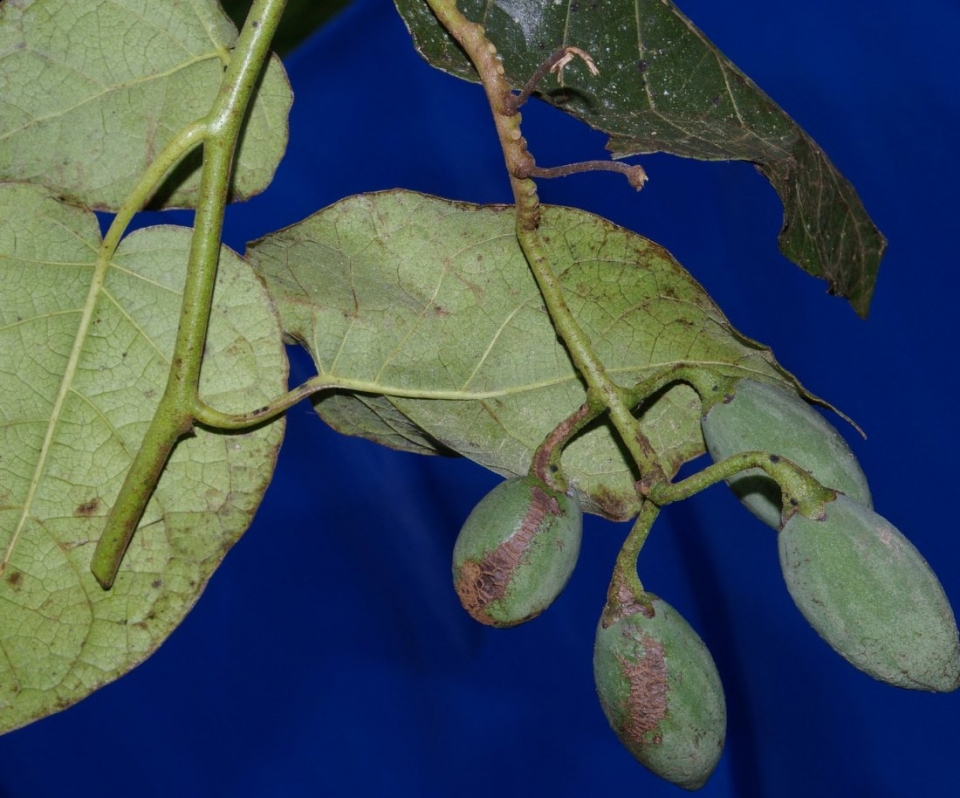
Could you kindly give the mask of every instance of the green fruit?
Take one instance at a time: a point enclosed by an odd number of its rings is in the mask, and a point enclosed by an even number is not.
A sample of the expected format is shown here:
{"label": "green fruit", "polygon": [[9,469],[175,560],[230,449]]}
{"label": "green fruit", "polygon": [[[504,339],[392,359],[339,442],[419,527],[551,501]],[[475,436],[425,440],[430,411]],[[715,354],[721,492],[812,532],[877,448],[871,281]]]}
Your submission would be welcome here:
{"label": "green fruit", "polygon": [[813,521],[797,513],[790,518],[778,536],[780,560],[787,587],[797,607],[822,638],[853,665],[877,679],[904,688],[945,692],[955,690],[960,682],[960,647],[954,615],[938,579],[918,551],[900,532],[872,510],[841,494],[824,506],[825,518]]}
{"label": "green fruit", "polygon": [[698,789],[706,782],[719,760],[723,748],[726,726],[725,700],[718,672],[707,647],[677,611],[657,597],[651,596],[654,614],[649,617],[641,611],[630,615],[605,628],[601,624],[597,630],[594,655],[594,674],[600,702],[607,719],[620,740],[636,759],[660,777],[687,789]]}
{"label": "green fruit", "polygon": [[[865,477],[853,453],[841,435],[811,406],[796,394],[765,383],[744,379],[737,383],[733,395],[713,405],[702,419],[702,430],[708,451],[715,462],[746,451],[762,451],[781,456],[808,471],[824,486],[845,493],[865,506],[872,506],[869,488]],[[775,529],[781,528],[781,492],[777,482],[759,469],[750,469],[729,480],[730,487],[747,508],[759,519]]]}
{"label": "green fruit", "polygon": [[464,607],[472,617],[484,624],[500,627],[515,626],[538,615],[552,603],[566,585],[578,558],[582,531],[582,514],[578,498],[555,491],[533,476],[506,479],[482,499],[467,518],[455,544],[453,558],[454,585]]}

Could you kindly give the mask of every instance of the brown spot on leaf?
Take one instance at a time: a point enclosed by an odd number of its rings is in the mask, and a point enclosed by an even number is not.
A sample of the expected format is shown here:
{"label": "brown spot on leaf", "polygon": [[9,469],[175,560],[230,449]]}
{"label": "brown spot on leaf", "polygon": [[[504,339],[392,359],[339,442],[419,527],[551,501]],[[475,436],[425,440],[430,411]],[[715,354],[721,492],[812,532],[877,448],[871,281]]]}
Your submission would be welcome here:
{"label": "brown spot on leaf", "polygon": [[78,517],[89,517],[94,515],[100,506],[100,499],[96,497],[78,505],[73,514]]}
{"label": "brown spot on leaf", "polygon": [[19,590],[21,586],[23,578],[22,572],[14,570],[7,575],[6,580],[9,585],[15,590]]}
{"label": "brown spot on leaf", "polygon": [[618,494],[606,487],[600,486],[590,491],[590,497],[596,503],[604,518],[615,521],[622,521],[631,518],[636,512],[636,502],[633,498]]}

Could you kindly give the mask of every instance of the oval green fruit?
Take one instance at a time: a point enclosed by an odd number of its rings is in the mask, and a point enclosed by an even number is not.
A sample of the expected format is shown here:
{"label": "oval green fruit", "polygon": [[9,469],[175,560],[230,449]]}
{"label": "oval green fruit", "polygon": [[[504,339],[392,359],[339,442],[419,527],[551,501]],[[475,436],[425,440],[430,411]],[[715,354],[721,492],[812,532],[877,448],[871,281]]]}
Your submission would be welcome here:
{"label": "oval green fruit", "polygon": [[960,683],[960,646],[953,610],[935,574],[910,541],[880,515],[840,493],[835,500],[824,505],[825,518],[813,521],[797,513],[790,518],[778,536],[780,561],[787,587],[797,607],[821,637],[854,666],[877,679],[904,688],[942,692],[953,691]]}
{"label": "oval green fruit", "polygon": [[554,491],[533,476],[506,479],[482,499],[467,518],[456,541],[453,556],[454,585],[463,606],[472,617],[484,624],[500,627],[514,626],[537,616],[551,604],[566,585],[578,558],[582,531],[582,511],[577,497]]}
{"label": "oval green fruit", "polygon": [[652,596],[653,616],[638,611],[605,628],[601,624],[597,630],[594,654],[594,674],[600,702],[608,721],[620,740],[636,759],[657,775],[685,789],[698,789],[708,780],[722,753],[726,729],[726,711],[723,689],[715,664],[705,644],[675,609],[657,597]]}
{"label": "oval green fruit", "polygon": [[[769,452],[787,459],[809,472],[823,485],[846,494],[865,506],[873,506],[867,481],[853,453],[839,432],[819,413],[798,395],[766,383],[745,379],[737,383],[734,392],[712,406],[702,418],[702,430],[707,449],[715,462],[746,451]],[[759,519],[776,530],[781,527],[781,492],[777,482],[759,469],[750,469],[729,480],[730,487],[746,507]]]}

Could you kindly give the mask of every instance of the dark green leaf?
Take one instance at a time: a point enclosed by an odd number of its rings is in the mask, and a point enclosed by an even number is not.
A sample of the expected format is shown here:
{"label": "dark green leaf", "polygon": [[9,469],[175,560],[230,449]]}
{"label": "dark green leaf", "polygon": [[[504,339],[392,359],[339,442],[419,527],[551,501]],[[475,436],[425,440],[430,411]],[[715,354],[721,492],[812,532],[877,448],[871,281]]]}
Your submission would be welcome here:
{"label": "dark green leaf", "polygon": [[[747,77],[743,75],[669,0],[463,0],[457,5],[466,16],[485,25],[489,39],[497,46],[510,82],[519,89],[552,52],[562,45],[574,45],[591,54],[601,74],[593,76],[579,59],[567,65],[560,76],[550,75],[540,84],[540,97],[610,135],[608,147],[616,157],[659,151],[701,160],[743,160],[753,162],[774,186],[786,209],[779,241],[782,252],[809,273],[827,280],[831,292],[846,297],[859,314],[866,317],[886,242],[865,211],[852,185],[842,176],[817,144]],[[442,28],[422,0],[395,0],[422,55],[434,66],[466,79],[478,79],[464,54]]]}

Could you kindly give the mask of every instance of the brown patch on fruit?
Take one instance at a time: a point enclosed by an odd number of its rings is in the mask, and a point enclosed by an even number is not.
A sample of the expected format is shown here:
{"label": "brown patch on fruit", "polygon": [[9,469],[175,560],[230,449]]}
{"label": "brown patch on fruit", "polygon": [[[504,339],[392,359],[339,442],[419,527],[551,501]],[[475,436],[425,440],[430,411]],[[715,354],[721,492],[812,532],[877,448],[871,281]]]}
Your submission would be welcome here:
{"label": "brown patch on fruit", "polygon": [[607,602],[601,615],[601,627],[606,629],[627,617],[638,613],[649,619],[654,618],[656,614],[652,601],[654,597],[650,593],[638,596],[630,585],[619,575],[615,575],[608,589]]}
{"label": "brown patch on fruit", "polygon": [[497,621],[487,613],[486,607],[503,595],[503,586],[500,580],[500,575],[491,569],[490,557],[479,563],[471,560],[466,560],[460,567],[455,584],[456,591],[465,610],[476,620],[486,625],[497,625]]}
{"label": "brown patch on fruit", "polygon": [[531,493],[533,500],[523,521],[520,530],[514,538],[524,535],[530,538],[541,528],[544,519],[548,514],[558,518],[561,514],[558,501],[539,487],[533,487]]}
{"label": "brown patch on fruit", "polygon": [[[645,652],[643,658],[635,662],[620,658],[621,669],[628,681],[630,688],[622,730],[626,738],[638,745],[644,742],[644,736],[655,729],[667,713],[668,676],[664,649],[661,643],[649,636],[644,635],[641,641]],[[652,742],[657,742],[656,736]]]}
{"label": "brown patch on fruit", "polygon": [[622,579],[618,585],[617,596],[622,617],[638,613],[649,619],[654,618],[656,614],[650,598],[647,596],[645,602],[642,598],[638,598],[632,589]]}
{"label": "brown patch on fruit", "polygon": [[[491,604],[502,599],[506,594],[516,569],[524,560],[534,537],[542,528],[547,516],[561,516],[561,509],[556,499],[538,487],[533,487],[531,491],[532,501],[517,531],[479,561],[467,560],[460,566],[455,583],[455,588],[463,606],[474,619],[487,625],[500,626],[505,625],[489,615],[488,609]],[[530,618],[516,620],[517,624]]]}

